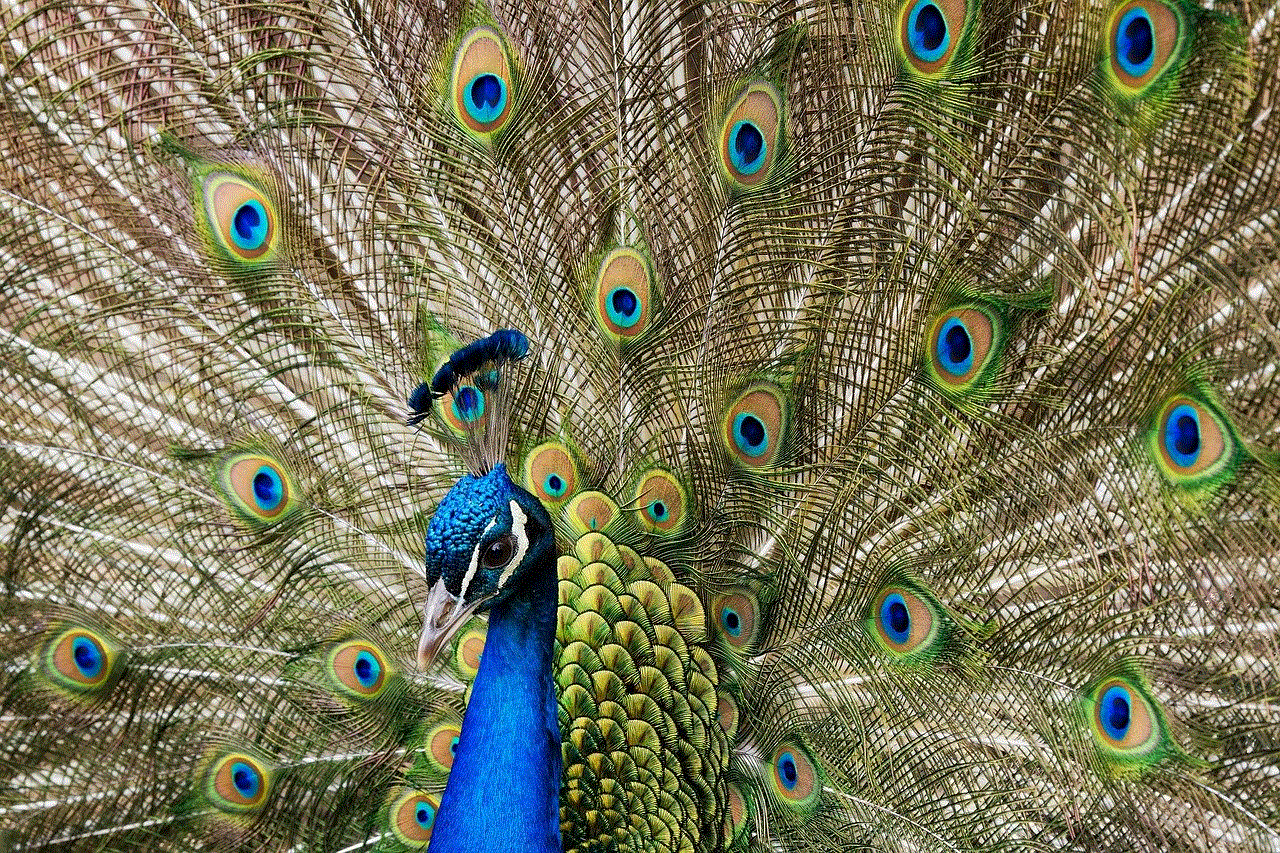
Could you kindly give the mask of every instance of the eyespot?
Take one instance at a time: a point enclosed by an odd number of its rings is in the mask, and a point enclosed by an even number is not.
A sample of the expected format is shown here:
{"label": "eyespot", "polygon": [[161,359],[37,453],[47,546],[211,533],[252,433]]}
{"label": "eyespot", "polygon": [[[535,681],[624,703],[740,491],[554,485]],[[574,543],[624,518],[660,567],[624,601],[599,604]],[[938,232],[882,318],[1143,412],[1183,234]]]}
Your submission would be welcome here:
{"label": "eyespot", "polygon": [[936,317],[927,335],[929,372],[940,389],[952,395],[964,394],[978,386],[981,380],[989,376],[995,363],[1000,326],[994,316],[977,307],[967,306],[949,310]]}
{"label": "eyespot", "polygon": [[369,643],[352,640],[333,647],[328,656],[330,671],[339,690],[354,698],[369,699],[380,695],[387,684],[391,673],[391,669],[383,652]]}
{"label": "eyespot", "polygon": [[731,740],[736,736],[739,723],[739,711],[737,703],[733,698],[721,690],[717,695],[717,722]]}
{"label": "eyespot", "polygon": [[123,657],[117,645],[103,634],[84,627],[69,627],[54,636],[44,646],[40,667],[43,673],[54,685],[76,694],[102,693],[112,684],[123,666]]}
{"label": "eyespot", "polygon": [[575,533],[579,535],[595,531],[604,532],[614,521],[620,512],[617,504],[607,496],[597,491],[586,491],[572,498],[566,507],[565,516]]}
{"label": "eyespot", "polygon": [[273,781],[272,771],[265,763],[254,757],[242,752],[231,752],[223,755],[214,761],[208,774],[207,794],[211,803],[224,812],[242,814],[256,812],[266,803]]}
{"label": "eyespot", "polygon": [[788,741],[779,745],[771,755],[772,773],[772,787],[777,800],[793,810],[810,813],[816,808],[821,795],[821,782],[817,766],[812,757],[798,742]]}
{"label": "eyespot", "polygon": [[455,722],[447,721],[436,725],[428,733],[426,738],[427,748],[427,756],[433,769],[441,773],[447,773],[451,768],[454,761],[456,748],[460,737],[460,728]]}
{"label": "eyespot", "polygon": [[566,446],[558,442],[546,442],[535,447],[525,458],[524,469],[525,485],[543,504],[553,507],[563,505],[576,493],[578,484],[578,469],[573,457]]}
{"label": "eyespot", "polygon": [[455,644],[454,657],[454,666],[464,681],[470,682],[477,676],[487,634],[486,624],[478,621],[460,634]]}
{"label": "eyespot", "polygon": [[726,846],[731,846],[742,837],[748,825],[750,818],[750,814],[747,800],[739,786],[734,783],[729,783],[727,787],[727,805],[725,821],[723,829]]}
{"label": "eyespot", "polygon": [[220,254],[231,260],[260,262],[271,259],[278,244],[278,210],[262,186],[242,176],[222,171],[213,171],[203,179],[204,211]]}
{"label": "eyespot", "polygon": [[430,841],[439,806],[439,800],[435,795],[419,790],[406,790],[393,801],[389,810],[389,821],[393,833],[402,844],[413,849],[426,849]]}
{"label": "eyespot", "polygon": [[787,409],[781,391],[773,385],[761,383],[752,386],[742,393],[727,410],[723,423],[723,440],[732,457],[740,464],[751,467],[762,467],[770,465],[776,460],[781,449],[787,426]]}
{"label": "eyespot", "polygon": [[782,140],[783,108],[781,97],[772,85],[762,80],[749,84],[729,109],[720,134],[719,150],[722,168],[727,179],[741,189],[754,189],[767,181],[773,170]]}
{"label": "eyespot", "polygon": [[901,585],[891,585],[884,588],[874,600],[870,619],[873,636],[884,649],[899,658],[914,657],[937,650],[941,643],[942,635],[942,620],[934,604],[913,590]]}
{"label": "eyespot", "polygon": [[228,505],[240,518],[251,523],[264,524],[276,522],[295,509],[294,490],[290,478],[282,464],[270,457],[254,453],[236,453],[222,461],[219,485]]}
{"label": "eyespot", "polygon": [[481,546],[480,561],[481,566],[488,569],[495,569],[504,567],[510,562],[515,553],[516,547],[516,540],[513,535],[508,534]]}
{"label": "eyespot", "polygon": [[1170,399],[1158,412],[1152,439],[1157,461],[1166,478],[1172,483],[1185,486],[1199,485],[1213,481],[1230,472],[1236,455],[1236,446],[1232,431],[1227,421],[1210,406],[1190,396],[1179,395]]}
{"label": "eyespot", "polygon": [[456,53],[452,72],[453,110],[459,122],[476,137],[487,140],[507,126],[513,111],[513,74],[504,39],[492,27],[482,26],[472,30],[463,37]]}
{"label": "eyespot", "polygon": [[1133,78],[1140,78],[1151,69],[1155,55],[1153,23],[1147,10],[1138,5],[1125,12],[1116,23],[1113,38],[1114,62],[1117,71]]}
{"label": "eyespot", "polygon": [[907,0],[900,13],[899,24],[900,49],[909,69],[920,75],[931,78],[940,77],[950,66],[970,24],[967,20],[970,11],[965,0]]}
{"label": "eyespot", "polygon": [[1131,97],[1143,94],[1177,62],[1183,45],[1186,24],[1181,11],[1175,4],[1152,0],[1131,0],[1120,5],[1113,11],[1108,24],[1107,54],[1109,75],[1121,93]]}
{"label": "eyespot", "polygon": [[463,436],[468,435],[482,425],[485,418],[487,401],[484,393],[474,384],[462,384],[454,391],[444,393],[439,402],[439,410],[446,424],[456,433]]}
{"label": "eyespot", "polygon": [[740,650],[752,649],[759,636],[762,625],[758,600],[756,596],[747,589],[736,588],[716,595],[713,600],[711,612],[716,621],[717,631],[732,648]]}
{"label": "eyespot", "polygon": [[637,487],[633,503],[637,521],[641,528],[655,534],[670,535],[677,533],[683,528],[686,516],[686,498],[684,490],[674,476],[664,470],[654,469],[643,477]]}
{"label": "eyespot", "polygon": [[642,335],[649,326],[653,313],[655,290],[652,268],[647,259],[634,249],[623,247],[610,251],[601,262],[594,286],[596,318],[605,333],[620,343],[636,339]]}
{"label": "eyespot", "polygon": [[1090,719],[1093,738],[1104,755],[1132,769],[1135,765],[1146,765],[1159,760],[1169,749],[1166,727],[1157,705],[1136,680],[1123,676],[1114,676],[1102,680],[1087,693],[1091,708]]}

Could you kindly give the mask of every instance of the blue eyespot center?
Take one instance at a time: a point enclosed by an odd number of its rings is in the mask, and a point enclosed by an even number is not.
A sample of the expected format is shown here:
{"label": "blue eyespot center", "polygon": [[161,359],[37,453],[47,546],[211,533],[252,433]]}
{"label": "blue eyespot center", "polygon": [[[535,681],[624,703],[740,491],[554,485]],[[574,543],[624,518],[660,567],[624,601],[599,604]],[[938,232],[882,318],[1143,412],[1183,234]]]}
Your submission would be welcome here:
{"label": "blue eyespot center", "polygon": [[261,248],[266,239],[268,230],[268,219],[266,210],[258,200],[250,200],[240,205],[233,214],[232,229],[231,236],[237,247],[243,250],[252,251]]}
{"label": "blue eyespot center", "polygon": [[1121,19],[1117,27],[1115,42],[1115,49],[1121,69],[1132,77],[1140,77],[1146,74],[1152,67],[1155,55],[1154,45],[1155,41],[1153,26],[1149,13],[1140,7],[1135,7],[1127,12]]}
{"label": "blue eyespot center", "polygon": [[381,666],[374,656],[367,651],[362,651],[357,655],[354,667],[354,672],[359,683],[366,688],[371,688],[376,685],[381,674]]}
{"label": "blue eyespot center", "polygon": [[76,666],[81,675],[88,679],[96,678],[100,673],[104,664],[102,651],[95,642],[85,637],[77,637],[73,642],[72,647],[73,659]]}
{"label": "blue eyespot center", "polygon": [[962,326],[957,325],[949,329],[946,338],[948,360],[953,363],[961,363],[968,359],[971,352],[971,344],[969,336]]}
{"label": "blue eyespot center", "polygon": [[883,630],[891,642],[900,645],[904,644],[910,639],[911,625],[910,613],[902,594],[894,592],[884,598],[880,608],[880,619]]}
{"label": "blue eyespot center", "polygon": [[1115,685],[1108,689],[1102,697],[1100,719],[1105,732],[1112,740],[1123,741],[1128,732],[1131,719],[1131,699],[1127,689],[1119,685]]}
{"label": "blue eyespot center", "polygon": [[434,823],[435,811],[429,804],[424,801],[419,801],[415,811],[415,819],[418,825],[423,829],[430,829]]}
{"label": "blue eyespot center", "polygon": [[232,768],[232,782],[237,792],[245,799],[252,799],[258,794],[260,786],[260,777],[257,771],[244,762],[236,762]]}
{"label": "blue eyespot center", "polygon": [[796,786],[799,776],[795,758],[792,752],[786,751],[779,756],[777,764],[779,778],[783,786],[788,790],[793,790]]}
{"label": "blue eyespot center", "polygon": [[467,87],[468,96],[466,106],[468,112],[473,119],[481,123],[489,123],[501,116],[505,109],[507,98],[507,91],[503,81],[496,75],[489,72],[476,76]]}
{"label": "blue eyespot center", "polygon": [[953,317],[944,322],[939,332],[936,346],[938,361],[947,372],[958,377],[963,376],[971,370],[973,365],[973,352],[972,339],[967,328],[961,320]]}
{"label": "blue eyespot center", "polygon": [[909,614],[905,606],[899,601],[895,601],[890,604],[889,611],[889,624],[893,631],[900,633],[904,633],[909,629],[910,621]]}
{"label": "blue eyespot center", "polygon": [[760,419],[752,414],[743,412],[736,415],[734,422],[734,432],[735,442],[739,449],[750,456],[757,457],[763,454],[768,448],[768,433],[766,427]]}
{"label": "blue eyespot center", "polygon": [[484,74],[477,77],[472,83],[471,92],[473,103],[477,108],[492,107],[496,106],[501,97],[502,87],[500,82],[494,74]]}
{"label": "blue eyespot center", "polygon": [[1198,424],[1193,417],[1184,415],[1177,418],[1175,422],[1176,436],[1174,443],[1175,447],[1179,453],[1191,455],[1200,447]]}
{"label": "blue eyespot center", "polygon": [[459,736],[454,736],[451,740],[449,749],[452,754],[456,755],[456,750],[459,743]]}
{"label": "blue eyespot center", "polygon": [[950,44],[949,30],[942,10],[931,0],[918,0],[910,13],[908,21],[908,37],[911,49],[918,60],[929,63],[936,62],[946,54]]}
{"label": "blue eyespot center", "polygon": [[722,613],[721,622],[727,633],[734,637],[740,636],[742,629],[742,623],[739,614],[734,610],[729,608],[725,608]]}
{"label": "blue eyespot center", "polygon": [[253,477],[253,489],[255,501],[260,509],[267,512],[276,509],[283,498],[283,484],[279,474],[268,466],[262,465]]}
{"label": "blue eyespot center", "polygon": [[471,385],[465,385],[460,388],[454,396],[452,404],[453,412],[457,419],[464,423],[471,423],[477,421],[483,415],[485,403],[483,393]]}
{"label": "blue eyespot center", "polygon": [[562,497],[565,493],[567,489],[567,484],[564,479],[557,474],[551,473],[544,479],[543,488],[544,492],[551,497],[556,498]]}
{"label": "blue eyespot center", "polygon": [[761,169],[766,159],[764,155],[767,147],[763,134],[755,123],[744,120],[736,123],[730,131],[730,158],[734,169],[744,175],[753,175]]}
{"label": "blue eyespot center", "polygon": [[1199,458],[1202,444],[1199,417],[1194,408],[1189,405],[1183,404],[1174,408],[1169,414],[1166,421],[1164,440],[1166,450],[1174,464],[1184,468],[1193,466]]}
{"label": "blue eyespot center", "polygon": [[650,516],[654,521],[661,522],[666,521],[669,515],[669,511],[665,503],[660,500],[655,500],[649,506],[649,512]]}
{"label": "blue eyespot center", "polygon": [[625,328],[635,325],[641,317],[640,300],[637,294],[631,289],[621,285],[610,292],[608,303],[608,311],[610,319],[616,324]]}

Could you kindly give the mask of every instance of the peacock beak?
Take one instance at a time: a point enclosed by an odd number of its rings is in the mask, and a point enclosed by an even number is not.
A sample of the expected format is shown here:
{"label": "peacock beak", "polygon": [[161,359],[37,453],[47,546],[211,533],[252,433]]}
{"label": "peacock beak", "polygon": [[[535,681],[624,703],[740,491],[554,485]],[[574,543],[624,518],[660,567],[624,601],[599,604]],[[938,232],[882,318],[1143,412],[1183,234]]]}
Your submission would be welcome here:
{"label": "peacock beak", "polygon": [[430,589],[423,606],[424,620],[417,653],[419,670],[424,671],[430,668],[444,646],[487,598],[483,597],[466,605],[459,596],[455,596],[447,590],[442,577]]}

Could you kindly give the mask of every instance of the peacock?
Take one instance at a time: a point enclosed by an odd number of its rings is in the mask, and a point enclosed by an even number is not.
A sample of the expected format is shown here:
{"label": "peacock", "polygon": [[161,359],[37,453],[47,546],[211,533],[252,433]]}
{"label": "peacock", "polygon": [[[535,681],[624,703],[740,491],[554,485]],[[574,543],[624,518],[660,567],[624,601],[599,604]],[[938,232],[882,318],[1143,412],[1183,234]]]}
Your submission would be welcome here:
{"label": "peacock", "polygon": [[1279,851],[1280,843],[1280,6],[1273,0],[838,0],[511,3],[506,0],[7,0],[0,12],[0,556],[0,850],[687,853],[722,851]]}

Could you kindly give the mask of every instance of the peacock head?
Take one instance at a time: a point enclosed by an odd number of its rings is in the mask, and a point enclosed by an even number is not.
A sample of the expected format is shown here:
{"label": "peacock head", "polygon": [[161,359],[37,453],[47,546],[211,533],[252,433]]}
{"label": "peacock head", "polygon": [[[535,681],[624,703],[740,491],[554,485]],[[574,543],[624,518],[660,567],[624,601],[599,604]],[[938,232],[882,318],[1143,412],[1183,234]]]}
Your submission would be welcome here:
{"label": "peacock head", "polygon": [[446,495],[430,521],[426,537],[426,575],[430,588],[424,607],[424,623],[418,650],[419,667],[426,670],[445,644],[470,617],[514,596],[526,585],[531,568],[555,561],[555,535],[551,519],[537,498],[511,481],[503,464],[498,464],[486,474],[464,476]]}

